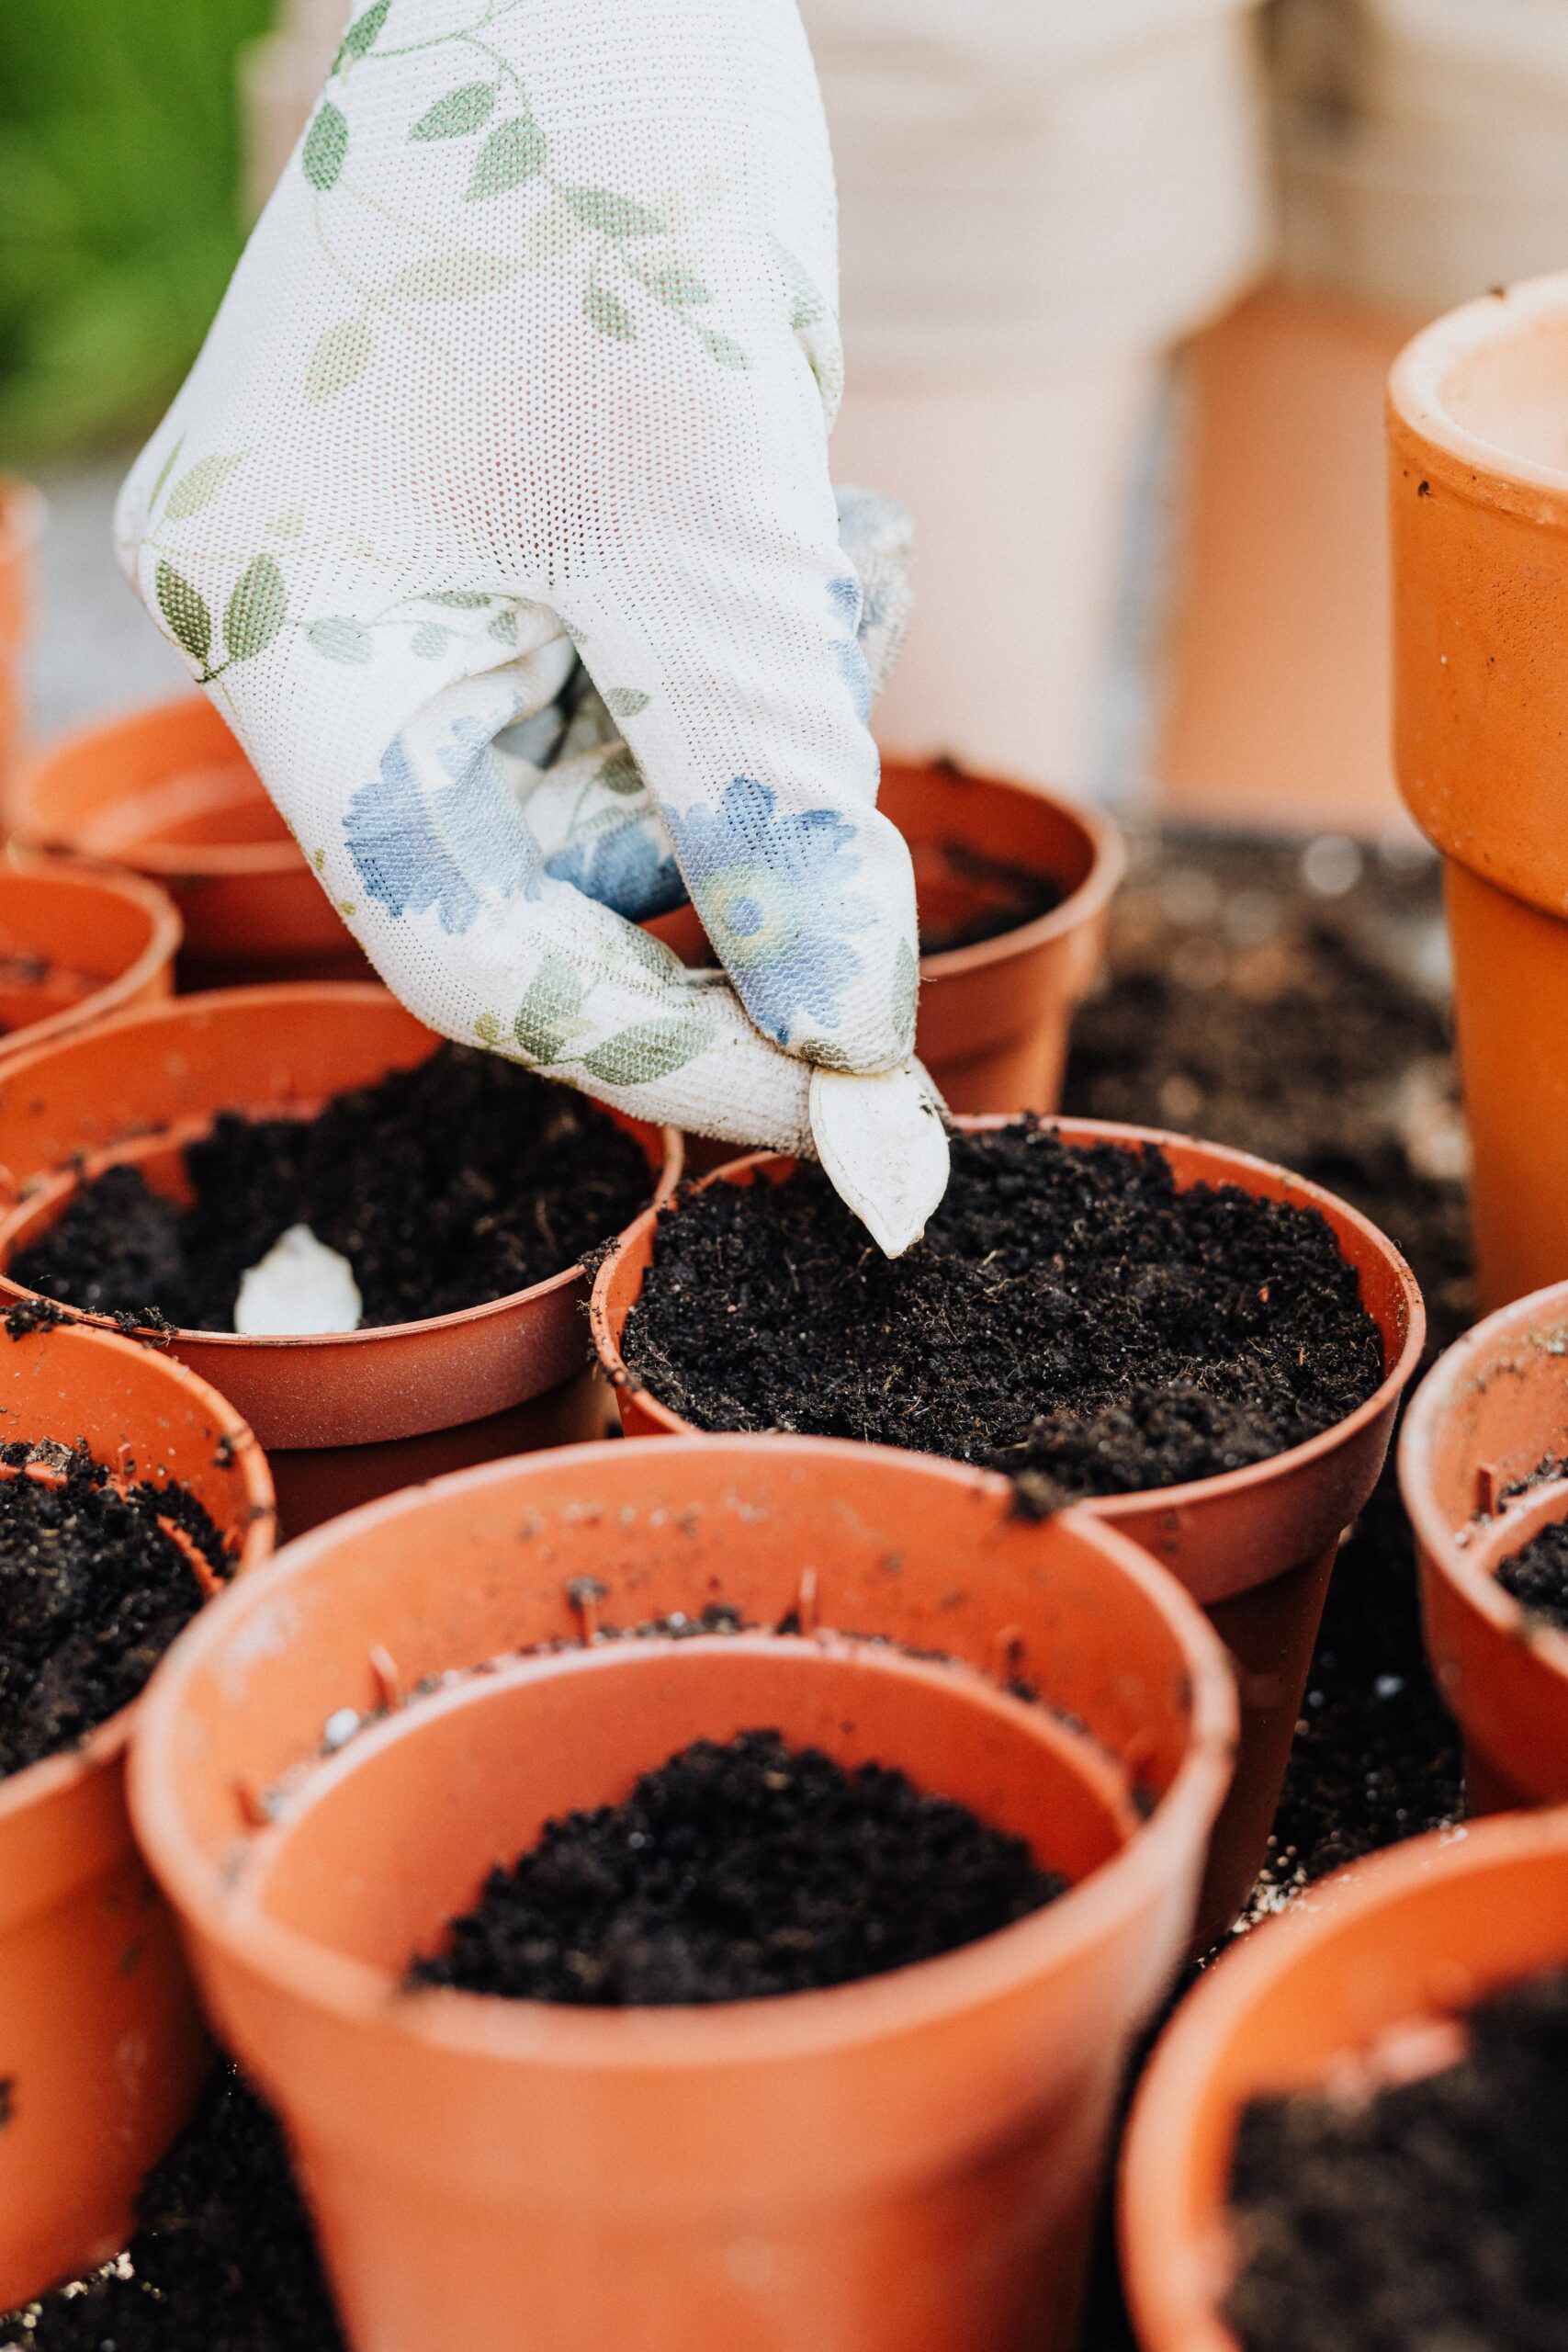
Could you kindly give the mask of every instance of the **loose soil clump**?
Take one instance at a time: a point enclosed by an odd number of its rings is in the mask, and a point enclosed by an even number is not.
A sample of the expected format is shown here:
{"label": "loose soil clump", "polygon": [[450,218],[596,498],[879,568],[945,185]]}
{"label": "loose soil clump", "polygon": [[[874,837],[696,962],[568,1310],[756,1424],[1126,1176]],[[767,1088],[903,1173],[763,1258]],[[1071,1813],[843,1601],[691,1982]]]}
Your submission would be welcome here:
{"label": "loose soil clump", "polygon": [[818,1170],[802,1168],[788,1184],[710,1185],[660,1224],[655,1258],[622,1342],[629,1367],[665,1403],[705,1430],[795,1430],[897,1445],[999,1468],[1019,1478],[1025,1504],[1046,1510],[1068,1496],[1130,1492],[1182,1482],[1273,1456],[1335,1425],[1375,1391],[1385,1371],[1381,1337],[1328,1225],[1315,1211],[1203,1184],[1180,1193],[1161,1151],[1069,1147],[1037,1120],[953,1139],[951,1187],[923,1241],[897,1261],[885,1261]]}
{"label": "loose soil clump", "polygon": [[1231,2204],[1243,2266],[1227,2302],[1227,2316],[1248,2352],[1429,2352],[1461,2345],[1466,2352],[1560,2352],[1568,2295],[1568,1972],[1552,1972],[1479,2005],[1468,2016],[1468,2050],[1456,2064],[1358,2099],[1308,2093],[1255,2102],[1244,2115],[1233,2165]]}
{"label": "loose soil clump", "polygon": [[54,1226],[12,1261],[12,1277],[30,1289],[91,1313],[163,1317],[175,1328],[231,1331],[241,1278],[297,1222],[350,1261],[364,1302],[363,1327],[383,1327],[483,1306],[568,1269],[645,1207],[652,1186],[642,1148],[595,1104],[499,1057],[447,1044],[421,1064],[334,1098],[315,1119],[252,1119],[229,1112],[183,1155],[193,1198],[184,1204],[152,1190],[137,1168],[113,1168],[81,1190]]}
{"label": "loose soil clump", "polygon": [[412,1964],[410,1984],[590,2007],[705,2004],[777,1996],[863,1979],[959,1948],[1030,1914],[1065,1892],[1065,1881],[1036,1867],[1027,1844],[986,1824],[959,1804],[919,1791],[901,1772],[870,1763],[849,1772],[819,1750],[792,1748],[775,1732],[761,1728],[722,1745],[700,1740],[641,1779],[626,1802],[557,1819],[513,1868],[493,1870],[476,1908],[452,1922],[448,1947]]}
{"label": "loose soil clump", "polygon": [[[231,1567],[218,1530],[199,1500],[185,1487],[139,1483],[122,1489],[85,1452],[59,1449],[58,1485],[29,1475],[0,1476],[0,1780],[74,1744],[138,1695],[164,1651],[207,1598],[189,1554],[167,1529],[176,1527],[219,1578]],[[16,1443],[0,1448],[0,1460],[15,1470],[34,1456],[31,1448]]]}
{"label": "loose soil clump", "polygon": [[1549,1525],[1500,1566],[1496,1580],[1531,1616],[1541,1619],[1559,1630],[1568,1632],[1568,1521]]}
{"label": "loose soil clump", "polygon": [[922,956],[943,954],[987,942],[1052,913],[1069,895],[1066,885],[1055,876],[988,857],[958,842],[943,844],[942,856],[951,876],[985,892],[985,901],[965,915],[943,922],[935,915],[919,920],[919,945]]}

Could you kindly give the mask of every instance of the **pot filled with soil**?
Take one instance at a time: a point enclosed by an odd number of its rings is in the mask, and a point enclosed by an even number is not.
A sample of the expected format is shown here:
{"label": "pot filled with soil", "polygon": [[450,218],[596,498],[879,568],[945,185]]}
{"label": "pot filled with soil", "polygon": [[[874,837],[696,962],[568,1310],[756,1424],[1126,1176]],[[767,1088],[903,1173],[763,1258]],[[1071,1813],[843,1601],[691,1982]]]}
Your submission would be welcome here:
{"label": "pot filled with soil", "polygon": [[193,2107],[209,2056],[173,1924],[134,1847],[124,1804],[124,1758],[135,1702],[160,1654],[208,1597],[273,1548],[273,1493],[264,1455],[239,1415],[204,1382],[155,1351],[104,1332],[62,1328],[24,1313],[8,1318],[0,1356],[0,2310],[108,2258],[124,2244],[137,2186]]}
{"label": "pot filled with soil", "polygon": [[290,978],[367,977],[368,965],[228,727],[206,695],[197,695],[125,716],[41,746],[17,764],[5,789],[5,814],[12,837],[34,848],[60,849],[130,867],[164,888],[178,907],[186,931],[179,977],[186,989]]}
{"label": "pot filled with soil", "polygon": [[1156,2050],[1134,2105],[1122,2176],[1122,2268],[1139,2343],[1146,2352],[1361,2352],[1463,2343],[1469,2352],[1544,2352],[1562,2342],[1568,2281],[1562,2229],[1564,2100],[1568,2100],[1568,1818],[1558,1813],[1505,1819],[1422,1838],[1321,1883],[1312,1900],[1263,1925],[1223,1959],[1183,2007]]}
{"label": "pot filled with soil", "polygon": [[353,2344],[399,2352],[439,2339],[484,2352],[515,2344],[519,2310],[553,2352],[632,2340],[645,2352],[720,2342],[731,2352],[1066,2345],[1122,2063],[1184,1950],[1207,1834],[1228,1773],[1235,1709],[1223,1652],[1199,1613],[1138,1548],[1081,1513],[1034,1525],[1012,1515],[1005,1483],[958,1465],[821,1441],[733,1439],[599,1446],[488,1466],[386,1499],[293,1545],[261,1594],[180,1652],[159,1679],[135,1766],[137,1826],[181,1915],[219,2027],[289,2131]]}
{"label": "pot filled with soil", "polygon": [[128,871],[93,867],[69,860],[35,858],[13,851],[0,871],[0,1054],[43,1043],[112,1012],[164,1000],[174,991],[174,959],[182,936],[179,914],[164,891]]}
{"label": "pot filled with soil", "polygon": [[1568,1511],[1568,1284],[1561,1284],[1516,1302],[1478,1324],[1441,1357],[1414,1397],[1399,1445],[1400,1485],[1417,1543],[1427,1645],[1437,1681],[1465,1734],[1467,1802],[1472,1813],[1568,1800],[1568,1652],[1556,1566],[1560,1546],[1552,1525]]}
{"label": "pot filled with soil", "polygon": [[12,1180],[12,1205],[0,1221],[0,1292],[45,1297],[77,1314],[152,1332],[236,1402],[272,1454],[283,1522],[290,1532],[413,1479],[495,1455],[601,1434],[606,1401],[589,1367],[581,1256],[673,1184],[679,1170],[679,1137],[607,1111],[498,1057],[443,1043],[377,985],[296,983],[185,999],[0,1064],[0,1159]]}
{"label": "pot filled with soil", "polygon": [[802,1429],[954,1456],[1010,1476],[1021,1508],[1044,1514],[1072,1500],[1125,1530],[1179,1577],[1231,1647],[1240,1677],[1244,1730],[1235,1786],[1217,1832],[1200,1932],[1220,1934],[1237,1912],[1266,1845],[1336,1548],[1377,1481],[1399,1395],[1420,1356],[1425,1314],[1409,1268],[1375,1227],[1329,1193],[1242,1153],[1103,1122],[964,1121],[954,1137],[953,1184],[923,1242],[893,1265],[877,1256],[817,1171],[761,1156],[719,1170],[664,1216],[639,1218],[600,1268],[591,1312],[628,1434],[695,1429]]}
{"label": "pot filled with soil", "polygon": [[1568,683],[1557,653],[1568,627],[1568,439],[1560,391],[1568,357],[1568,276],[1503,288],[1441,319],[1409,345],[1392,375],[1389,416],[1395,637],[1395,750],[1401,789],[1413,814],[1443,854],[1454,962],[1458,1042],[1474,1159],[1472,1196],[1480,1295],[1492,1307],[1568,1276],[1568,1071],[1559,1047],[1568,1016],[1568,846],[1561,819],[1561,743],[1568,720]]}

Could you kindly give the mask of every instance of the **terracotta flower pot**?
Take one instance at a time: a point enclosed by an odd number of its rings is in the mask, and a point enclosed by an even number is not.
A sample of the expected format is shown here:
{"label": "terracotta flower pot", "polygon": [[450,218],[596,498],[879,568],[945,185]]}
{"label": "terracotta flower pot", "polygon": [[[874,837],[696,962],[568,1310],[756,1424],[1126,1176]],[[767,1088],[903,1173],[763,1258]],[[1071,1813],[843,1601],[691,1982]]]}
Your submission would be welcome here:
{"label": "terracotta flower pot", "polygon": [[1568,276],[1522,285],[1451,312],[1409,345],[1391,378],[1389,422],[1394,588],[1396,763],[1406,804],[1446,858],[1460,1054],[1474,1158],[1472,1194],[1480,1295],[1492,1306],[1568,1275],[1568,1064],[1560,1049],[1568,1017],[1568,835],[1562,822],[1562,743],[1568,726],[1568,673],[1559,655],[1568,629],[1568,438],[1560,390],[1568,358]]}
{"label": "terracotta flower pot", "polygon": [[[172,1922],[134,1848],[124,1801],[124,1762],[133,1706],[111,1717],[82,1744],[0,1780],[0,2310],[111,2257],[126,2242],[139,2182],[187,2117],[208,2063],[208,2045]],[[237,1569],[250,1569],[273,1549],[273,1491],[265,1458],[239,1415],[203,1382],[154,1351],[99,1332],[61,1328],[0,1342],[0,1424],[6,1442],[85,1439],[96,1459],[116,1466],[125,1448],[138,1477],[180,1480],[197,1495],[232,1547]]]}
{"label": "terracotta flower pot", "polygon": [[1508,1489],[1568,1456],[1568,1283],[1516,1302],[1475,1327],[1441,1358],[1415,1395],[1400,1442],[1400,1486],[1417,1541],[1427,1644],[1439,1688],[1465,1733],[1467,1800],[1472,1812],[1568,1800],[1568,1638],[1531,1621],[1495,1580],[1496,1569],[1547,1521],[1568,1515],[1568,1489],[1559,1477],[1510,1498]]}
{"label": "terracotta flower pot", "polygon": [[[591,1359],[581,1311],[587,1276],[576,1266],[502,1300],[421,1321],[325,1336],[275,1338],[177,1331],[172,1351],[235,1402],[271,1453],[283,1522],[290,1532],[420,1477],[535,1446],[601,1435],[604,1421],[603,1392],[584,1370]],[[0,1217],[0,1269],[60,1215],[83,1178],[129,1160],[154,1183],[177,1184],[180,1152],[226,1110],[310,1115],[333,1095],[423,1060],[441,1042],[380,987],[355,983],[293,983],[182,999],[147,1012],[122,1014],[57,1044],[0,1062],[0,1155],[10,1206]],[[613,1114],[643,1146],[661,1198],[680,1176],[679,1136]],[[0,1295],[28,1295],[0,1270]]]}
{"label": "terracotta flower pot", "polygon": [[[1235,1710],[1221,1648],[1179,1591],[1117,1533],[1076,1512],[1041,1528],[1012,1520],[1000,1484],[952,1464],[813,1439],[707,1439],[502,1463],[381,1503],[292,1546],[259,1590],[233,1595],[172,1655],[150,1693],[133,1775],[137,1826],[178,1910],[215,2018],[288,2124],[353,2343],[366,2352],[412,2352],[438,2339],[474,2352],[511,2352],[520,2325],[552,2352],[1005,2352],[1067,2344],[1120,2067],[1184,1948],[1205,1838],[1227,1776]],[[442,1992],[395,1998],[404,1965],[556,1810],[611,1799],[696,1734],[726,1736],[765,1720],[847,1758],[883,1757],[1026,1834],[1078,1884],[1050,1908],[946,1957],[831,1990],[716,2007],[598,2012]],[[594,1630],[702,1611],[728,1600],[761,1630],[799,1623],[804,1640],[759,1633],[582,1645]],[[342,1710],[371,1711],[360,1733],[322,1761],[321,1726]],[[269,1820],[234,1792],[275,1792]],[[1044,1708],[1007,1694],[1022,1677]]]}
{"label": "terracotta flower pot", "polygon": [[[1337,1427],[1272,1459],[1186,1485],[1087,1500],[1077,1508],[1124,1531],[1173,1571],[1207,1613],[1234,1656],[1241,1690],[1242,1731],[1235,1786],[1217,1826],[1200,1911],[1199,1938],[1213,1941],[1234,1919],[1263,1860],[1339,1537],[1370,1497],[1383,1463],[1398,1400],[1420,1357],[1426,1316],[1416,1279],[1390,1241],[1348,1204],[1303,1180],[1239,1151],[1147,1130],[1093,1121],[1062,1120],[1055,1130],[1068,1143],[1111,1142],[1130,1148],[1153,1141],[1167,1150],[1179,1184],[1230,1182],[1258,1195],[1316,1207],[1360,1276],[1363,1301],[1382,1334],[1386,1371],[1378,1391]],[[686,1432],[691,1427],[636,1380],[621,1356],[621,1336],[655,1251],[657,1217],[652,1211],[631,1225],[602,1265],[594,1283],[590,1316],[600,1360],[615,1384],[627,1435]],[[788,1181],[794,1161],[760,1155],[716,1170],[706,1182]],[[970,1132],[999,1121],[959,1121]]]}
{"label": "terracotta flower pot", "polygon": [[22,732],[23,715],[18,670],[31,610],[33,554],[46,521],[46,507],[41,492],[17,478],[0,476],[0,784],[7,776],[14,763]]}
{"label": "terracotta flower pot", "polygon": [[12,854],[0,869],[0,1056],[41,1044],[108,1013],[164,1000],[174,989],[174,960],[181,937],[180,916],[164,891],[129,872]]}
{"label": "terracotta flower pot", "polygon": [[1156,2050],[1135,2102],[1122,2167],[1121,2220],[1124,2279],[1143,2352],[1238,2352],[1237,2340],[1221,2314],[1235,2265],[1227,2209],[1231,2154],[1241,2112],[1252,2098],[1323,2086],[1341,2063],[1403,2025],[1447,2016],[1514,1981],[1568,1961],[1568,1815],[1561,1813],[1482,1824],[1460,1839],[1438,1832],[1337,1874],[1230,1951],[1186,2001]]}
{"label": "terracotta flower pot", "polygon": [[203,695],[133,713],[42,746],[19,764],[6,790],[6,819],[14,836],[26,844],[112,860],[161,883],[175,899],[186,925],[181,982],[192,987],[274,979],[369,977],[367,962],[221,717]]}

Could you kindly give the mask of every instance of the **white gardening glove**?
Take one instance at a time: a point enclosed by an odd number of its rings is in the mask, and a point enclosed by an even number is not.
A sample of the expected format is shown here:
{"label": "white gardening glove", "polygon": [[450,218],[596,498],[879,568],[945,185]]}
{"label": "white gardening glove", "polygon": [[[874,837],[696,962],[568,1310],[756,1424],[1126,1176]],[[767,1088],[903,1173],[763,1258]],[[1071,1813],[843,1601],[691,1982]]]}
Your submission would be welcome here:
{"label": "white gardening glove", "polygon": [[[913,876],[902,838],[878,813],[859,578],[841,549],[825,448],[839,383],[833,188],[820,102],[794,0],[376,0],[354,20],[310,126],[250,243],[198,363],[122,493],[118,533],[131,577],[225,713],[348,923],[396,993],[436,1030],[510,1054],[639,1114],[733,1140],[818,1154],[886,1248],[912,1240],[946,1184],[946,1139],[911,1049],[918,975]],[[629,922],[676,899],[671,853],[726,970],[694,975]],[[847,518],[879,583],[897,573],[897,533],[858,501]]]}

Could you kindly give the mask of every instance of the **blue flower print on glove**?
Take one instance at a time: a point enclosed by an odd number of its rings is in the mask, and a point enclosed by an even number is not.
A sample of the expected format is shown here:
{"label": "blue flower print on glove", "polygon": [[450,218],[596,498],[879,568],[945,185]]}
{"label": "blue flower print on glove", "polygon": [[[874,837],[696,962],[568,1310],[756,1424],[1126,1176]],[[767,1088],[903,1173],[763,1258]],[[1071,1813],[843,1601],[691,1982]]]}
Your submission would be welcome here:
{"label": "blue flower print on glove", "polygon": [[354,794],[344,815],[344,834],[357,873],[366,892],[396,918],[436,908],[443,931],[457,935],[469,929],[482,903],[539,894],[542,870],[538,854],[491,747],[491,731],[467,720],[455,725],[437,756],[451,783],[434,791],[421,784],[401,735],[383,753],[378,775]]}
{"label": "blue flower print on glove", "polygon": [[[829,638],[829,647],[852,696],[856,714],[863,723],[869,719],[874,700],[874,688],[862,643],[863,592],[860,579],[852,573],[845,573],[829,582],[829,606],[834,619],[842,624],[842,631],[835,629]],[[868,616],[863,626],[870,626]]]}

